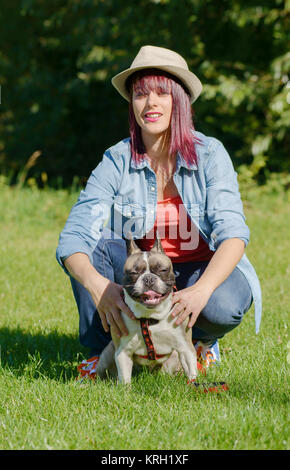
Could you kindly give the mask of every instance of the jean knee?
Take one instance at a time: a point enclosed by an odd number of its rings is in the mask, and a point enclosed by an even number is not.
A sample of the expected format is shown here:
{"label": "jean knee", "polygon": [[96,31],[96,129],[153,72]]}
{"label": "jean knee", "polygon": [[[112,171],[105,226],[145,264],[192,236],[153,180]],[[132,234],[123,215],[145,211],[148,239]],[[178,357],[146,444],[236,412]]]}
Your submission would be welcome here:
{"label": "jean knee", "polygon": [[114,236],[114,234],[108,230],[106,230],[101,238],[98,243],[92,255],[93,259],[93,265],[100,274],[109,279],[118,283],[122,282],[124,264],[127,256],[126,245],[125,240],[119,237]]}
{"label": "jean knee", "polygon": [[204,318],[207,322],[217,326],[234,327],[241,323],[244,313],[238,306],[221,298],[212,296],[212,297],[206,306],[201,313]]}
{"label": "jean knee", "polygon": [[243,274],[237,269],[236,269],[229,278],[216,289],[210,298],[207,304],[199,316],[197,326],[209,332],[214,332],[220,337],[227,332],[238,326],[243,319],[244,315],[250,308],[252,301],[252,293],[249,285]]}

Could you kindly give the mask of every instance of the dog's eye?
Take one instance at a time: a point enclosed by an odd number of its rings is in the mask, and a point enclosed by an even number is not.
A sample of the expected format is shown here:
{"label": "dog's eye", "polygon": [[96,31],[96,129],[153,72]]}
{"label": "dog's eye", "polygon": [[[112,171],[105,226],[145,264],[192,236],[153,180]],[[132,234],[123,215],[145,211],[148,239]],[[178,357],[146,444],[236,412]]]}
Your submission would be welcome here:
{"label": "dog's eye", "polygon": [[130,275],[137,275],[140,274],[136,271],[130,271]]}
{"label": "dog's eye", "polygon": [[168,268],[163,268],[165,269],[160,269],[159,272],[163,273],[168,272]]}

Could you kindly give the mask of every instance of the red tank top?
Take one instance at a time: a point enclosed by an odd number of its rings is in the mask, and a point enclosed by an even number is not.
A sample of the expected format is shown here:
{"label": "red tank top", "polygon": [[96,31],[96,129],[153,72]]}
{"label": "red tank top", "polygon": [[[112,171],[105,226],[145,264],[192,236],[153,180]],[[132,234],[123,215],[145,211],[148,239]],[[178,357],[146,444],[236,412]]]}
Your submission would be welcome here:
{"label": "red tank top", "polygon": [[181,196],[170,198],[157,202],[157,214],[154,226],[142,239],[136,240],[136,243],[142,251],[150,251],[154,243],[156,236],[157,229],[164,250],[168,257],[175,263],[194,261],[209,261],[214,253],[210,251],[207,244],[199,234],[198,230],[188,215],[182,201]]}

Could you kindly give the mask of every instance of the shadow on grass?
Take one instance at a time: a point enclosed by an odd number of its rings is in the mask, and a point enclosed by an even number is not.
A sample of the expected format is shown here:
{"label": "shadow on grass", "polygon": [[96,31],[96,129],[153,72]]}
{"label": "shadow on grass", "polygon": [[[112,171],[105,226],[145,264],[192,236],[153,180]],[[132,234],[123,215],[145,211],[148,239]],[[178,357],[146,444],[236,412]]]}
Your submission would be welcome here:
{"label": "shadow on grass", "polygon": [[[84,358],[87,352],[79,343],[77,335],[65,335],[53,330],[47,334],[41,333],[31,333],[18,329],[1,328],[0,333],[1,360],[0,365],[4,372],[8,371],[18,378],[22,376],[33,379],[45,378],[61,382],[67,382],[74,379],[78,375],[77,366]],[[229,386],[229,391],[220,393],[216,396],[217,400],[233,400],[238,403],[249,403],[253,406],[264,403],[273,406],[287,405],[290,401],[282,376],[279,381],[273,376],[262,377],[253,367],[253,372],[238,377],[235,373],[230,372],[231,363],[228,363],[222,377],[216,378],[199,376],[197,381],[204,383],[219,380],[226,380]],[[182,375],[178,377],[171,377],[169,381],[167,375],[156,371],[152,374],[145,368],[141,368],[134,373],[132,392],[145,398],[161,400],[167,400],[172,393],[172,382],[182,392],[184,398],[190,399],[208,395],[196,391],[186,385],[186,377]],[[116,381],[108,380],[108,387],[116,387]],[[228,377],[223,377],[225,372]]]}
{"label": "shadow on grass", "polygon": [[53,330],[47,334],[41,333],[31,333],[23,331],[19,328],[15,329],[3,328],[0,331],[1,363],[1,368],[8,370],[17,376],[24,375],[33,378],[45,377],[60,381],[68,381],[77,375],[76,365],[83,360],[86,351],[79,343],[77,335],[65,335]]}

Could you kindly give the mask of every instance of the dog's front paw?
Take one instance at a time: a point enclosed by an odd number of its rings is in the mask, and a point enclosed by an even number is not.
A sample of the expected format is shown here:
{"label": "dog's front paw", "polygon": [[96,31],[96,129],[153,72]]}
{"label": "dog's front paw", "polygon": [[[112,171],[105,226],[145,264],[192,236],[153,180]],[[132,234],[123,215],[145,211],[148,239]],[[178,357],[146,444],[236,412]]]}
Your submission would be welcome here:
{"label": "dog's front paw", "polygon": [[125,386],[127,387],[131,387],[131,379],[126,379],[128,380],[120,379],[120,377],[117,381],[117,385]]}

